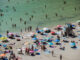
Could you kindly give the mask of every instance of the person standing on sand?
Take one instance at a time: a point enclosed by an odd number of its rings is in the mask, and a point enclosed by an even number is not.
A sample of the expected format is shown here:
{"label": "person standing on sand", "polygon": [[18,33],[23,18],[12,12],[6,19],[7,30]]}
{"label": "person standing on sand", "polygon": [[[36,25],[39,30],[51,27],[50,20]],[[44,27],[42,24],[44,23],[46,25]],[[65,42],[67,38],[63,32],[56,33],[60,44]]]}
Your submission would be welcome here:
{"label": "person standing on sand", "polygon": [[54,51],[52,49],[51,54],[52,52],[52,57],[54,55]]}
{"label": "person standing on sand", "polygon": [[60,60],[62,60],[62,55],[60,55]]}

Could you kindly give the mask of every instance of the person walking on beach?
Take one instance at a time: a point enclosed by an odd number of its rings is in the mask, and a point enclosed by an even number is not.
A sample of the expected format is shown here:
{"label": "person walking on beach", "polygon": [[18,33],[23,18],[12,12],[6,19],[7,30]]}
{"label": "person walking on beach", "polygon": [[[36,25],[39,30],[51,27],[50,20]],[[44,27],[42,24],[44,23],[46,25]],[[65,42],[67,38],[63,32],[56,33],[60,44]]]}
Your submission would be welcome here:
{"label": "person walking on beach", "polygon": [[52,52],[52,57],[54,55],[54,51],[52,50],[51,54]]}
{"label": "person walking on beach", "polygon": [[62,55],[60,55],[60,60],[62,60]]}

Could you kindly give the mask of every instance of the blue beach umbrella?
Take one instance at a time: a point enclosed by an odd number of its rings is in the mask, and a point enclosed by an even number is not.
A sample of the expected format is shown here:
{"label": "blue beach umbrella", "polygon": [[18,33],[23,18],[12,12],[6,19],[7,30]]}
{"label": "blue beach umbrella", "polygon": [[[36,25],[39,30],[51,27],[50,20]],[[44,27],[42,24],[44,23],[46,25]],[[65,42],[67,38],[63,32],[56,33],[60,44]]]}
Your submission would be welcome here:
{"label": "blue beach umbrella", "polygon": [[75,46],[77,44],[74,43],[70,43],[71,46]]}
{"label": "blue beach umbrella", "polygon": [[44,30],[40,30],[40,32],[44,32]]}
{"label": "blue beach umbrella", "polygon": [[3,36],[1,35],[0,35],[1,38]]}
{"label": "blue beach umbrella", "polygon": [[54,44],[51,42],[47,44],[52,45]]}
{"label": "blue beach umbrella", "polygon": [[34,49],[34,51],[38,51],[38,49]]}
{"label": "blue beach umbrella", "polygon": [[32,40],[37,40],[36,36],[35,38],[32,38]]}
{"label": "blue beach umbrella", "polygon": [[74,25],[72,25],[72,27],[77,27]]}
{"label": "blue beach umbrella", "polygon": [[3,44],[3,47],[7,47],[7,45],[5,44]]}
{"label": "blue beach umbrella", "polygon": [[57,39],[53,42],[61,42],[59,41],[61,40]]}

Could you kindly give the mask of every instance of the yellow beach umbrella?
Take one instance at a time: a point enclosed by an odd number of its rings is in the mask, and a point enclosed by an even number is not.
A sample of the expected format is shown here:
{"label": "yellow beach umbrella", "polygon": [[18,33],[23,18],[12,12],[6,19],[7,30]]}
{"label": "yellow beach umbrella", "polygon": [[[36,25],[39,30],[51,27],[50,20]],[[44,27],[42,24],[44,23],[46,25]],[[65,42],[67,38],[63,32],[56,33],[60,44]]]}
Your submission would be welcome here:
{"label": "yellow beach umbrella", "polygon": [[8,38],[6,37],[1,37],[0,40],[6,40]]}

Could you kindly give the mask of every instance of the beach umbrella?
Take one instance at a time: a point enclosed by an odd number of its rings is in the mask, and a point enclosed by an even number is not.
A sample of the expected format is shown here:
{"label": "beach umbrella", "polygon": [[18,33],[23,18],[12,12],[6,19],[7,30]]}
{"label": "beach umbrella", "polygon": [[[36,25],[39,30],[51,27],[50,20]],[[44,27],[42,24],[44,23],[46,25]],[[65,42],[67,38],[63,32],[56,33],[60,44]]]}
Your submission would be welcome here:
{"label": "beach umbrella", "polygon": [[2,57],[6,56],[6,54],[0,54],[0,57]]}
{"label": "beach umbrella", "polygon": [[37,47],[37,45],[35,44],[32,46]]}
{"label": "beach umbrella", "polygon": [[1,38],[3,36],[1,35],[0,35]]}
{"label": "beach umbrella", "polygon": [[0,40],[6,40],[8,38],[6,37],[1,37]]}
{"label": "beach umbrella", "polygon": [[44,31],[49,30],[49,28],[44,27],[43,29]]}
{"label": "beach umbrella", "polygon": [[34,37],[36,38],[32,38],[32,40],[37,40],[39,38]]}
{"label": "beach umbrella", "polygon": [[34,51],[38,51],[40,49],[34,49]]}
{"label": "beach umbrella", "polygon": [[57,25],[57,28],[61,28],[63,26],[61,25]]}
{"label": "beach umbrella", "polygon": [[51,42],[47,44],[52,45],[54,44]]}
{"label": "beach umbrella", "polygon": [[72,27],[77,27],[74,25],[72,25]]}
{"label": "beach umbrella", "polygon": [[57,39],[53,42],[61,42],[59,41],[61,40]]}
{"label": "beach umbrella", "polygon": [[71,46],[75,46],[77,44],[74,43],[70,43]]}
{"label": "beach umbrella", "polygon": [[51,31],[51,34],[55,34],[55,32],[53,31]]}
{"label": "beach umbrella", "polygon": [[9,36],[14,34],[10,32],[11,33],[8,33]]}
{"label": "beach umbrella", "polygon": [[44,32],[44,30],[40,30],[40,32]]}
{"label": "beach umbrella", "polygon": [[3,47],[7,47],[7,44],[3,44]]}
{"label": "beach umbrella", "polygon": [[31,50],[28,52],[33,53],[35,52]]}

